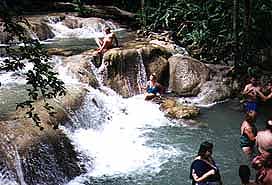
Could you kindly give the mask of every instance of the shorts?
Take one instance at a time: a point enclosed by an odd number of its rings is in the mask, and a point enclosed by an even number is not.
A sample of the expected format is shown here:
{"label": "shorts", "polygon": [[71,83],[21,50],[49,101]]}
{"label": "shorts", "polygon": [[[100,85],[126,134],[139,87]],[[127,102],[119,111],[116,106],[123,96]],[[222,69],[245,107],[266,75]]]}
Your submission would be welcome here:
{"label": "shorts", "polygon": [[257,112],[257,102],[246,102],[245,104],[245,108],[246,112],[253,111]]}

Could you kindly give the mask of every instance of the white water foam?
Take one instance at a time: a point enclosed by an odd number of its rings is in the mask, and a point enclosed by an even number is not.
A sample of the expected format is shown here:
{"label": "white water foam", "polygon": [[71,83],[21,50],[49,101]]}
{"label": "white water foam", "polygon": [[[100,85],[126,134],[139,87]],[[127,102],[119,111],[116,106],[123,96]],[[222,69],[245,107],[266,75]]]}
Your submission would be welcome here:
{"label": "white water foam", "polygon": [[199,96],[195,97],[182,97],[178,99],[179,102],[185,105],[193,105],[199,107],[208,108],[213,106],[217,104],[223,103],[227,101],[229,100],[226,100],[220,101],[209,103],[203,103],[203,101],[205,97],[203,96]]}
{"label": "white water foam", "polygon": [[0,185],[19,185],[16,181],[8,178],[8,174],[5,174],[7,173],[3,170],[0,170]]}
{"label": "white water foam", "polygon": [[62,80],[65,84],[81,84],[81,83],[77,77],[76,78],[75,74],[70,71],[69,70],[64,64],[63,60],[61,56],[52,56],[51,62],[54,63],[55,67],[54,68],[58,73],[58,78]]}
{"label": "white water foam", "polygon": [[[26,64],[25,65],[24,69],[16,71],[17,72],[10,71],[12,72],[1,71],[0,74],[0,79],[1,85],[18,84],[24,84],[26,83],[26,79],[24,75],[27,71],[33,68],[33,64],[29,63],[27,63],[24,61],[21,62]],[[0,63],[4,61],[4,60],[8,58],[0,58]]]}
{"label": "white water foam", "polygon": [[56,38],[99,38],[104,36],[102,32],[104,27],[110,27],[113,31],[117,31],[122,30],[119,26],[109,21],[103,20],[105,19],[95,18],[76,18],[71,16],[67,16],[67,18],[74,19],[80,24],[80,26],[72,29],[72,28],[67,27],[64,22],[62,22],[50,23],[49,25],[52,29],[53,33],[54,33]]}
{"label": "white water foam", "polygon": [[[26,65],[24,69],[16,71],[17,72],[4,72],[6,71],[0,72],[0,78],[1,86],[5,86],[5,88],[10,85],[15,84],[26,84],[26,76],[24,75],[28,70],[32,70],[33,68],[33,64],[25,61],[25,65]],[[52,56],[51,60],[49,62],[55,65],[54,69],[58,72],[58,78],[62,80],[65,84],[80,84],[79,80],[75,76],[72,72],[69,71],[67,67],[63,64],[62,58],[59,56]],[[0,62],[4,60],[5,58],[0,58]]]}
{"label": "white water foam", "polygon": [[119,175],[126,175],[132,173],[144,173],[146,172],[156,174],[161,170],[160,166],[170,158],[178,153],[173,147],[160,144],[156,147],[148,146],[147,143],[150,139],[148,135],[152,133],[153,129],[165,126],[171,124],[159,109],[158,105],[153,103],[144,101],[142,95],[137,96],[127,99],[112,95],[108,96],[98,91],[92,91],[90,93],[97,93],[99,100],[97,101],[103,101],[104,105],[109,111],[110,120],[103,124],[103,128],[98,130],[92,129],[78,129],[72,133],[68,133],[78,150],[91,158],[95,158],[93,162],[94,166],[90,168],[88,173],[77,178],[69,183],[68,185],[83,184],[84,179],[91,176],[94,177],[100,177],[104,175],[110,176]]}
{"label": "white water foam", "polygon": [[142,85],[147,83],[147,77],[145,67],[143,61],[142,55],[139,49],[137,49],[137,51],[139,59],[138,70],[137,77],[137,81],[139,88],[139,92],[141,92],[141,87],[144,86]]}

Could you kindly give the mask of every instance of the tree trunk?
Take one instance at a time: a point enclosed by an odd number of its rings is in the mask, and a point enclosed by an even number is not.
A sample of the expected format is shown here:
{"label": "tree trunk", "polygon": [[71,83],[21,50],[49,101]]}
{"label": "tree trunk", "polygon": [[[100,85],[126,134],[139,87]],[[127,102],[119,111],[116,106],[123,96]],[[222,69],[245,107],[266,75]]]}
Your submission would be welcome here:
{"label": "tree trunk", "polygon": [[234,67],[237,68],[238,66],[239,55],[238,50],[238,31],[237,27],[238,23],[238,14],[239,4],[239,0],[233,0],[233,37],[234,41],[233,45],[234,59]]}
{"label": "tree trunk", "polygon": [[249,42],[251,41],[249,41],[251,22],[251,0],[245,0],[244,2],[245,7],[244,24],[244,34],[245,32],[244,41],[244,46],[245,56],[249,48],[250,43]]}
{"label": "tree trunk", "polygon": [[146,26],[146,16],[144,8],[146,7],[144,7],[145,5],[145,0],[141,0],[141,10],[142,18],[142,22],[144,26],[145,28]]}

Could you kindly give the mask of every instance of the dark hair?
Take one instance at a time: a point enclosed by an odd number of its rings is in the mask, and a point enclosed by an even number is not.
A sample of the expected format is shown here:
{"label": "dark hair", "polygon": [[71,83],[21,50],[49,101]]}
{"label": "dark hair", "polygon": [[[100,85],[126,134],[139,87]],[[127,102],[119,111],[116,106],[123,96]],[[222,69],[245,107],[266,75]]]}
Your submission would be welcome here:
{"label": "dark hair", "polygon": [[110,31],[111,29],[111,28],[107,26],[102,30],[106,31]]}
{"label": "dark hair", "polygon": [[240,165],[239,170],[239,176],[243,184],[244,183],[249,183],[249,179],[251,174],[250,171],[249,167],[246,165]]}
{"label": "dark hair", "polygon": [[255,121],[256,116],[255,113],[254,115],[252,111],[248,111],[247,113],[246,111],[245,119],[247,122],[252,123]]}
{"label": "dark hair", "polygon": [[198,157],[199,156],[203,157],[207,151],[214,149],[213,148],[213,144],[208,142],[209,141],[204,141],[206,142],[201,143],[198,153]]}

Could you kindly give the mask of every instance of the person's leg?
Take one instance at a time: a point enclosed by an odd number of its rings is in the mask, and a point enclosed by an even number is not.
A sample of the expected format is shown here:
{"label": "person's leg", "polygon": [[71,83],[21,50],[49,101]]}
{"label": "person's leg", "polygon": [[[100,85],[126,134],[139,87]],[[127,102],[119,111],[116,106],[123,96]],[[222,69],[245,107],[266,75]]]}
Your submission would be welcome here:
{"label": "person's leg", "polygon": [[98,48],[101,48],[103,44],[103,40],[99,39],[100,38],[95,38],[95,40],[96,44],[100,47]]}
{"label": "person's leg", "polygon": [[149,100],[153,99],[156,95],[152,93],[146,93],[145,96],[145,100]]}

